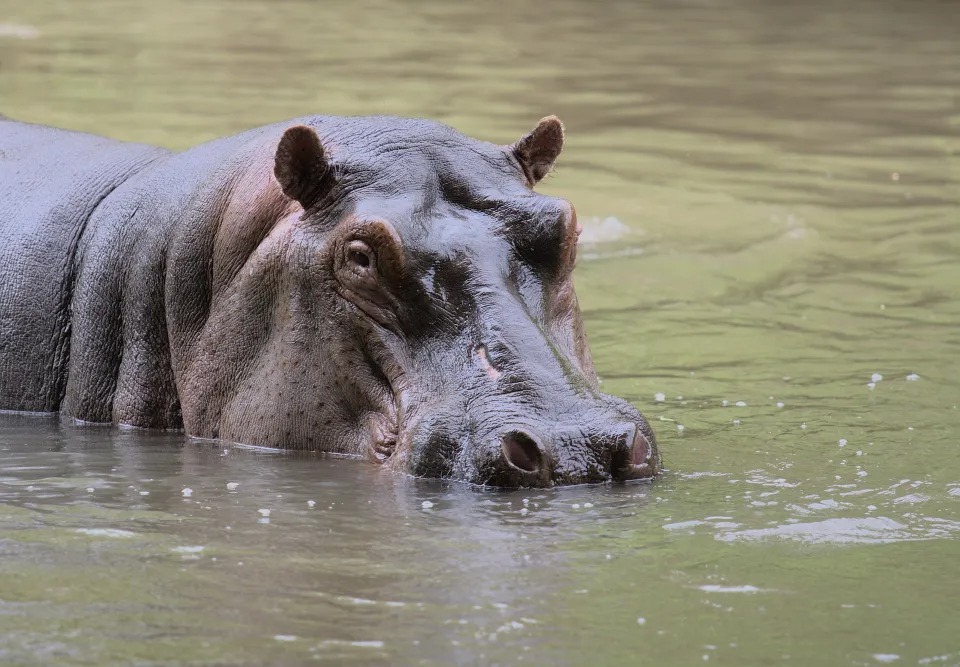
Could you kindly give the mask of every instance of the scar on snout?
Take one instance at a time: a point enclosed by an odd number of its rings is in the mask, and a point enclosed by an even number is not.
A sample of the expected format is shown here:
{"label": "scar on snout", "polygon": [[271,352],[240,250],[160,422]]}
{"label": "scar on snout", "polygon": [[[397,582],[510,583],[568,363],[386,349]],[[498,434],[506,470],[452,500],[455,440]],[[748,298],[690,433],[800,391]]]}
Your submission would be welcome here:
{"label": "scar on snout", "polygon": [[480,361],[481,365],[490,379],[497,379],[500,375],[500,371],[491,364],[488,358],[486,345],[481,344],[476,347],[475,352]]}

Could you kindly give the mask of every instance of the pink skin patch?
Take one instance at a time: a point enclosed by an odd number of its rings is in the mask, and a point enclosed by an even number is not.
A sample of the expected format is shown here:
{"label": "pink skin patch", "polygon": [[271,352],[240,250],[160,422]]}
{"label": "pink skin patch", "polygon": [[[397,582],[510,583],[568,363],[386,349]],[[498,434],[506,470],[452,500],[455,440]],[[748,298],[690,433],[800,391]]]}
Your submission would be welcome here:
{"label": "pink skin patch", "polygon": [[493,366],[488,359],[486,347],[483,345],[479,345],[476,349],[476,354],[482,366],[486,373],[491,379],[496,380],[501,375],[500,371]]}

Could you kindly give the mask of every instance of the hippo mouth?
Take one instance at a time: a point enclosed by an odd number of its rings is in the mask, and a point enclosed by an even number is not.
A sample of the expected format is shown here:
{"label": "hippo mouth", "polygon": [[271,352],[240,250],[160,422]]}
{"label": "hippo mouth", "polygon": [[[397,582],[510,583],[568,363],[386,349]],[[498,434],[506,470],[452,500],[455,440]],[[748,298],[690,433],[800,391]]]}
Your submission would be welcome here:
{"label": "hippo mouth", "polygon": [[376,463],[385,464],[392,460],[398,450],[401,441],[403,405],[401,398],[401,392],[398,391],[389,383],[389,396],[384,396],[381,410],[369,413],[367,424],[369,435],[367,457]]}
{"label": "hippo mouth", "polygon": [[399,437],[399,429],[396,423],[391,424],[388,419],[381,414],[377,414],[372,420],[376,423],[371,424],[371,435],[372,437],[370,447],[372,460],[377,463],[386,463],[393,455],[397,449]]}
{"label": "hippo mouth", "polygon": [[368,422],[369,439],[368,444],[368,456],[374,463],[385,464],[393,460],[401,444],[411,392],[406,374],[394,356],[388,352],[387,346],[380,344],[369,350],[368,362],[374,374],[380,381],[381,389],[376,401],[379,405],[379,409],[369,413]]}

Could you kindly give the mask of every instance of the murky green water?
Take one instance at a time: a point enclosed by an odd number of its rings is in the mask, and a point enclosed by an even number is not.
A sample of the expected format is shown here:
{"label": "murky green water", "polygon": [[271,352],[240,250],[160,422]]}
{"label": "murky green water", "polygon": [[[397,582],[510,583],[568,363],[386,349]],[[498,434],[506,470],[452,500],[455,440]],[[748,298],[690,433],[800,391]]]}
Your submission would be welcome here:
{"label": "murky green water", "polygon": [[960,653],[960,6],[952,2],[576,2],[417,3],[185,2],[0,2],[0,111],[15,117],[180,148],[241,129],[307,113],[390,113],[438,118],[480,138],[512,142],[548,112],[561,115],[568,127],[568,149],[547,189],[574,200],[587,227],[577,282],[598,367],[608,390],[632,399],[657,425],[669,473],[651,486],[579,488],[547,492],[488,493],[389,476],[368,464],[220,449],[171,435],[62,424],[57,420],[4,415],[0,430],[0,663],[18,665],[477,664],[959,665]]}

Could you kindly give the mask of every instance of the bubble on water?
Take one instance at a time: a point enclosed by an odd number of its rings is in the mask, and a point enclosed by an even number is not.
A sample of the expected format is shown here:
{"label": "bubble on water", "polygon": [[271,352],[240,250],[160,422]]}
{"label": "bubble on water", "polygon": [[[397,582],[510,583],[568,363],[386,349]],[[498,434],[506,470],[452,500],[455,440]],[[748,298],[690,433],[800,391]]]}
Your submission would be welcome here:
{"label": "bubble on water", "polygon": [[276,641],[289,642],[295,641],[299,638],[294,635],[286,635],[278,634],[273,637]]}
{"label": "bubble on water", "polygon": [[918,493],[912,493],[892,500],[893,505],[908,504],[917,504],[926,502],[930,500],[930,496]]}
{"label": "bubble on water", "polygon": [[776,405],[777,408],[782,408],[786,405],[782,402],[777,402]]}
{"label": "bubble on water", "polygon": [[127,538],[136,536],[136,533],[127,530],[110,528],[79,528],[75,532],[90,536],[98,537]]}
{"label": "bubble on water", "polygon": [[227,490],[232,491],[236,490],[238,488],[239,484],[240,483],[234,482],[228,482],[226,485]]}
{"label": "bubble on water", "polygon": [[654,394],[654,400],[658,402],[662,402],[665,401],[665,394],[661,392],[657,392],[659,393]]}
{"label": "bubble on water", "polygon": [[0,23],[0,37],[7,37],[26,40],[35,39],[40,35],[40,31],[35,27],[23,24],[7,23]]}
{"label": "bubble on water", "polygon": [[746,407],[747,405],[747,403],[746,402],[741,400],[742,401],[738,401],[734,404],[738,407]]}
{"label": "bubble on water", "polygon": [[592,504],[594,503],[587,502],[583,503],[583,505],[584,508],[591,508],[595,505]]}
{"label": "bubble on water", "polygon": [[88,487],[86,490],[87,492],[92,493],[96,490],[92,487]]}
{"label": "bubble on water", "polygon": [[316,505],[316,501],[312,500],[308,500],[307,503],[308,507],[312,508]]}
{"label": "bubble on water", "polygon": [[523,497],[522,502],[524,505],[528,505],[530,501],[529,502],[529,498],[524,498]]}
{"label": "bubble on water", "polygon": [[741,424],[741,420],[739,419],[735,419],[733,420],[732,421],[733,425],[738,426]]}
{"label": "bubble on water", "polygon": [[529,512],[528,508],[524,507],[520,509],[520,514],[526,516]]}
{"label": "bubble on water", "polygon": [[258,509],[258,513],[262,516],[265,517],[269,517],[271,514],[271,509],[262,508]]}
{"label": "bubble on water", "polygon": [[844,438],[842,438],[838,440],[838,443],[841,448],[842,447],[846,445],[848,441]]}
{"label": "bubble on water", "polygon": [[701,591],[713,593],[754,593],[763,592],[761,588],[751,585],[728,586],[711,584],[709,585],[702,585],[698,587]]}
{"label": "bubble on water", "polygon": [[572,506],[573,509],[578,509],[580,508],[580,504],[578,503],[573,503]]}
{"label": "bubble on water", "polygon": [[173,552],[184,554],[198,554],[205,550],[205,546],[180,546],[172,549]]}
{"label": "bubble on water", "polygon": [[421,503],[421,507],[424,509],[429,509],[433,507],[434,503],[428,500],[426,500]]}
{"label": "bubble on water", "polygon": [[181,493],[183,497],[188,498],[192,496],[193,492],[192,488],[187,487],[182,489]]}
{"label": "bubble on water", "polygon": [[676,429],[677,427],[678,432],[683,432],[685,428],[686,427],[682,424],[677,424]]}
{"label": "bubble on water", "polygon": [[908,381],[917,381],[921,378],[918,374],[914,373],[910,373],[904,378]]}
{"label": "bubble on water", "polygon": [[862,478],[868,476],[868,472],[862,470],[857,472],[857,476]]}
{"label": "bubble on water", "polygon": [[721,403],[723,407],[725,407],[729,405],[729,401],[725,399],[721,401]]}
{"label": "bubble on water", "polygon": [[807,429],[807,424],[805,422],[800,425],[801,430],[802,429]]}
{"label": "bubble on water", "polygon": [[139,495],[143,496],[147,496],[151,493],[148,491],[141,491],[140,490]]}
{"label": "bubble on water", "polygon": [[612,555],[608,553],[605,558],[607,559],[605,560],[612,560]]}
{"label": "bubble on water", "polygon": [[873,390],[875,389],[876,385],[876,383],[874,382],[870,382],[866,385],[868,389]]}
{"label": "bubble on water", "polygon": [[883,380],[883,375],[879,373],[873,373],[871,376],[871,381],[875,383],[877,383]]}
{"label": "bubble on water", "polygon": [[638,617],[637,620],[637,624],[643,626],[641,625],[645,625],[646,621],[647,620],[643,617]]}
{"label": "bubble on water", "polygon": [[900,656],[897,654],[874,654],[873,658],[879,662],[886,663],[891,663],[896,661],[900,659]]}

